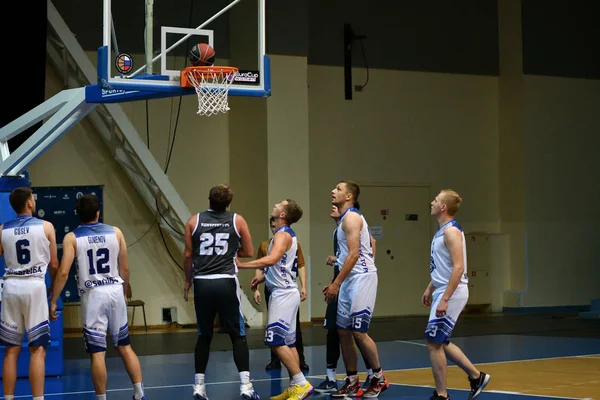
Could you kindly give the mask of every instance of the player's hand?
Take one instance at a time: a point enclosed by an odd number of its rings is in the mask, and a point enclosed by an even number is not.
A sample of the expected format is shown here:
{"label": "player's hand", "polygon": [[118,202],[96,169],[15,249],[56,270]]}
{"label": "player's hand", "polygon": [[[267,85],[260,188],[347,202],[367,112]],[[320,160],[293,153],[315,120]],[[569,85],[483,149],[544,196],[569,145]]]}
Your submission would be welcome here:
{"label": "player's hand", "polygon": [[260,292],[259,290],[254,290],[254,300],[257,305],[260,305],[261,301],[261,297]]}
{"label": "player's hand", "polygon": [[432,302],[432,294],[427,290],[423,293],[421,301],[424,306],[427,307],[431,306]]}
{"label": "player's hand", "polygon": [[323,292],[323,293],[325,297],[325,301],[328,303],[332,302],[337,298],[339,291],[339,285],[334,282],[324,287]]}
{"label": "player's hand", "polygon": [[187,303],[188,299],[188,294],[190,290],[191,286],[191,283],[187,281],[186,280],[184,287],[184,299]]}
{"label": "player's hand", "polygon": [[300,291],[300,297],[301,301],[305,301],[307,298],[307,292],[306,288],[302,287]]}
{"label": "player's hand", "polygon": [[437,308],[436,309],[436,317],[441,317],[445,316],[447,311],[448,305],[448,301],[443,299],[441,299],[438,304]]}
{"label": "player's hand", "polygon": [[49,319],[53,322],[57,320],[58,319],[58,315],[56,311],[57,310],[57,306],[55,303],[51,303],[49,309]]}
{"label": "player's hand", "polygon": [[334,264],[337,260],[335,256],[328,256],[326,260],[326,264],[329,265],[334,265]]}
{"label": "player's hand", "polygon": [[258,285],[261,283],[259,279],[255,277],[255,278],[252,279],[250,284],[251,286],[251,290],[257,290]]}

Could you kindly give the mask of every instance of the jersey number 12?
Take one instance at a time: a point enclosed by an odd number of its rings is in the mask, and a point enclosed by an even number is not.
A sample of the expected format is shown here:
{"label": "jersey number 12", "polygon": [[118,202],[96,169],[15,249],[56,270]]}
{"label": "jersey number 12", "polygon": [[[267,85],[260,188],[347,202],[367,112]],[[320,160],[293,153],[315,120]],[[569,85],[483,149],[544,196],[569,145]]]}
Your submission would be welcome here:
{"label": "jersey number 12", "polygon": [[95,252],[96,260],[94,260],[94,250],[90,248],[87,252],[88,259],[89,265],[89,275],[101,274],[110,273],[109,254],[109,250],[106,248],[100,248]]}

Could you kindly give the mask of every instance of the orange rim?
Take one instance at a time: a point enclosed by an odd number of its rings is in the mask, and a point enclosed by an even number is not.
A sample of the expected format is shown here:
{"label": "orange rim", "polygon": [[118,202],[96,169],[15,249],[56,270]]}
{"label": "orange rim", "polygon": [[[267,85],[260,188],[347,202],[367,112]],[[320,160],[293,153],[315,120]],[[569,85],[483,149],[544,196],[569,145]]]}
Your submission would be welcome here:
{"label": "orange rim", "polygon": [[224,74],[226,75],[238,72],[239,69],[235,67],[223,66],[193,66],[185,68],[182,72],[186,74],[192,74],[200,76],[209,77],[213,76],[215,74]]}

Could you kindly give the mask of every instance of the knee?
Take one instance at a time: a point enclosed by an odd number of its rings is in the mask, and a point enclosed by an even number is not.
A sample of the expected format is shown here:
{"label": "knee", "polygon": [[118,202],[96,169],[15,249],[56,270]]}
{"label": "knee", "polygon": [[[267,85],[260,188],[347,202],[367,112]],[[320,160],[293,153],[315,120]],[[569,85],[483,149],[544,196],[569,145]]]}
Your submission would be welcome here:
{"label": "knee", "polygon": [[29,349],[31,358],[32,357],[44,357],[46,353],[46,348],[42,346],[31,346]]}
{"label": "knee", "polygon": [[441,343],[430,340],[427,340],[426,345],[427,349],[431,352],[432,351],[439,351],[444,345],[444,343]]}
{"label": "knee", "polygon": [[[133,351],[130,345],[120,345],[116,347],[116,349],[119,354],[119,355],[123,356]],[[103,355],[105,353],[92,353],[95,354],[101,354]]]}
{"label": "knee", "polygon": [[354,338],[354,339],[357,343],[361,343],[365,340],[367,335],[365,332],[360,332],[355,331],[351,332]]}

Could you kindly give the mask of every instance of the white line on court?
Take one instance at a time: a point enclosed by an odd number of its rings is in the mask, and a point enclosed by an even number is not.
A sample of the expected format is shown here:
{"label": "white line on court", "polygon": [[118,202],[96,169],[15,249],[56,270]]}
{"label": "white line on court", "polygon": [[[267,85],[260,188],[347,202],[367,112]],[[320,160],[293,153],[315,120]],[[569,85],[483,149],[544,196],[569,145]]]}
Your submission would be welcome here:
{"label": "white line on court", "polygon": [[426,347],[426,344],[417,342],[410,341],[396,340],[393,342],[404,343],[414,345],[423,346],[421,347]]}

